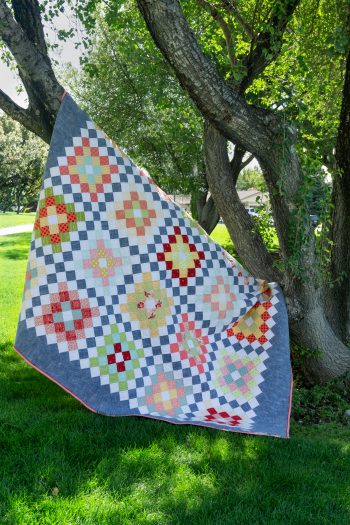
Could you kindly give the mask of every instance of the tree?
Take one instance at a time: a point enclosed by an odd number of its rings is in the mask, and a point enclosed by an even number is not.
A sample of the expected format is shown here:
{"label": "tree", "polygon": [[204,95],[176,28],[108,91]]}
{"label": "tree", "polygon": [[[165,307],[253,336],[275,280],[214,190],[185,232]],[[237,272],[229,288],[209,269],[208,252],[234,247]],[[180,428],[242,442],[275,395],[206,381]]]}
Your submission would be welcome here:
{"label": "tree", "polygon": [[256,169],[246,168],[242,170],[237,182],[236,186],[237,190],[247,190],[251,188],[255,188],[261,191],[266,191],[266,186],[261,172]]}
{"label": "tree", "polygon": [[[205,121],[203,134],[207,181],[211,195],[218,211],[225,221],[238,253],[248,269],[256,276],[281,283],[287,300],[291,333],[298,343],[315,351],[314,357],[306,363],[309,379],[320,382],[348,373],[350,369],[349,332],[350,320],[350,152],[349,136],[350,108],[350,45],[344,45],[348,59],[342,70],[345,77],[337,136],[330,225],[325,243],[331,254],[326,257],[317,242],[309,216],[309,174],[297,141],[298,134],[287,112],[280,111],[277,105],[264,104],[263,92],[255,85],[280,56],[289,56],[284,46],[293,44],[286,31],[301,0],[280,0],[257,2],[250,0],[239,2],[225,0],[189,2],[184,3],[185,15],[177,0],[138,0],[138,5],[154,40],[173,69],[182,86],[196,104]],[[48,140],[63,89],[56,80],[48,59],[41,26],[39,8],[36,0],[12,0],[13,15],[4,0],[0,0],[0,36],[16,60],[29,96],[30,108],[22,111],[0,91],[0,108]],[[231,165],[240,165],[247,151],[259,161],[268,190],[280,246],[280,259],[278,267],[239,199]],[[348,3],[344,0],[341,9],[336,9],[337,24],[347,34],[349,27]],[[221,32],[222,38],[209,40],[198,30],[204,16],[213,32]],[[227,141],[234,143],[235,158],[229,161]],[[314,0],[304,0],[304,4],[311,8]],[[293,91],[287,96],[293,101]],[[267,99],[273,98],[270,92]]]}
{"label": "tree", "polygon": [[170,194],[177,193],[181,187],[181,193],[191,193],[202,183],[197,168],[203,163],[202,144],[202,120],[195,107],[178,85],[175,75],[155,46],[140,15],[131,2],[125,2],[123,11],[117,16],[100,12],[94,28],[94,33],[84,59],[82,72],[69,75],[68,80],[70,91],[99,126],[113,139],[117,140],[136,162],[147,167],[156,183]]}
{"label": "tree", "polygon": [[32,208],[36,205],[40,188],[41,180],[47,148],[43,142],[18,123],[5,116],[0,116],[0,208],[2,212],[15,207],[18,214],[23,207]]}
{"label": "tree", "polygon": [[[105,131],[109,136],[121,143],[136,162],[147,167],[155,181],[171,194],[179,192],[191,195],[192,214],[207,232],[211,233],[220,218],[209,192],[203,156],[203,138],[202,119],[191,100],[181,89],[173,72],[156,47],[139,13],[135,9],[134,3],[129,1],[116,1],[97,13],[93,31],[83,62],[83,73],[78,75],[71,71],[66,76],[71,91],[84,108]],[[243,162],[233,164],[236,178],[247,162]]]}
{"label": "tree", "polygon": [[[329,281],[320,278],[315,238],[304,196],[304,172],[295,147],[297,131],[276,112],[248,103],[244,93],[257,76],[280,53],[285,27],[300,2],[291,0],[277,1],[272,4],[268,19],[250,34],[249,52],[238,61],[242,71],[239,81],[228,82],[203,53],[178,3],[165,0],[139,0],[138,4],[152,35],[181,82],[205,117],[207,169],[209,186],[219,211],[228,227],[238,252],[249,269],[257,275],[275,278],[282,283],[288,302],[291,330],[295,339],[309,348],[318,349],[321,354],[308,362],[308,375],[321,381],[350,371],[350,360],[348,322],[344,322],[344,316],[349,320],[349,257],[340,259],[339,255],[349,243],[347,222],[350,216],[338,211],[342,205],[344,213],[350,201],[348,187],[349,173],[341,167],[342,174],[335,177],[333,199],[339,205],[334,207],[331,262],[334,280],[332,284],[339,294],[331,291]],[[226,139],[241,145],[258,159],[268,188],[276,227],[279,239],[283,273],[274,267],[258,235],[253,236],[248,218],[238,203],[232,204],[235,188],[229,178]],[[343,129],[349,119],[347,112],[349,91],[344,88],[343,103],[339,132],[344,137]],[[222,10],[236,10],[236,2],[221,2]],[[341,292],[338,282],[340,275],[344,275]],[[221,166],[221,190],[219,173],[214,167]],[[247,25],[246,20],[239,15],[241,25]],[[338,261],[335,273],[334,261]],[[342,226],[337,228],[338,220]]]}

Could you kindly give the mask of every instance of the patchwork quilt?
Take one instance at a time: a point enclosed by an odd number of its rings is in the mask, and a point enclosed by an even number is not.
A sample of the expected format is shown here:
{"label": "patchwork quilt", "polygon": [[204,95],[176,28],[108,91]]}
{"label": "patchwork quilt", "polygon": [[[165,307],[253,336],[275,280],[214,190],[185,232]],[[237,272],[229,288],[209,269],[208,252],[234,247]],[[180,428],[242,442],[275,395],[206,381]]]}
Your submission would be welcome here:
{"label": "patchwork quilt", "polygon": [[210,238],[196,222],[156,185],[145,171],[137,167],[123,151],[106,137],[67,94],[62,102],[53,133],[33,231],[15,347],[27,362],[54,381],[93,411],[110,416],[144,416],[179,424],[191,424],[232,431],[288,437],[291,394],[291,373],[286,306],[279,286],[253,277],[231,256]]}

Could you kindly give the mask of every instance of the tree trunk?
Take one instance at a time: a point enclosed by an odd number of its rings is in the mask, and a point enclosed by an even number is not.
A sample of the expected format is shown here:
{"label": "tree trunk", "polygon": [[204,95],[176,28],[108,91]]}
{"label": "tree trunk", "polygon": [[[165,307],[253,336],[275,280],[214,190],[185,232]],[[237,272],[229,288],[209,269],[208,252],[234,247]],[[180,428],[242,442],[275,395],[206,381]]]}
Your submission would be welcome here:
{"label": "tree trunk", "polygon": [[[340,121],[336,145],[336,170],[333,180],[332,202],[333,208],[332,251],[331,267],[332,275],[335,285],[331,292],[333,301],[329,301],[329,292],[328,295],[329,315],[333,318],[338,316],[338,325],[341,335],[345,341],[350,342],[350,46],[349,48],[346,65]],[[348,20],[350,28],[350,10]]]}
{"label": "tree trunk", "polygon": [[11,100],[4,92],[0,90],[0,107],[10,116],[22,123],[25,127],[39,136],[49,144],[53,127],[58,110],[60,106],[60,101],[64,90],[55,77],[47,52],[40,15],[40,8],[37,0],[12,0],[13,16],[10,8],[4,0],[0,0],[0,37],[11,52],[16,62],[20,76],[23,82],[29,98],[29,107],[25,110]]}
{"label": "tree trunk", "polygon": [[[210,235],[220,220],[220,216],[216,208],[213,198],[209,195],[207,178],[204,167],[200,170],[201,183],[199,189],[195,189],[191,194],[191,211],[192,215],[198,222],[206,232]],[[203,164],[204,166],[204,159]]]}
{"label": "tree trunk", "polygon": [[207,120],[204,127],[204,149],[207,177],[210,191],[217,208],[227,227],[237,252],[250,272],[257,277],[271,281],[280,280],[282,276],[273,266],[273,258],[266,248],[260,235],[256,229],[255,224],[240,200],[235,186],[227,151],[227,140]]}
{"label": "tree trunk", "polygon": [[228,229],[238,254],[249,271],[257,277],[271,281],[278,281],[284,289],[289,313],[290,329],[292,340],[302,347],[314,352],[314,356],[305,361],[304,373],[310,383],[322,383],[346,373],[350,371],[350,353],[349,349],[334,332],[326,317],[322,299],[322,289],[315,286],[313,280],[298,280],[287,275],[282,275],[273,265],[272,256],[267,250],[251,218],[240,201],[231,174],[227,151],[227,141],[210,123],[205,124],[205,153],[208,183],[212,195]]}
{"label": "tree trunk", "polygon": [[[323,300],[323,290],[319,283],[318,266],[313,229],[304,204],[304,219],[295,222],[300,203],[299,197],[302,190],[302,173],[299,160],[294,147],[297,136],[293,127],[284,125],[272,111],[264,111],[246,103],[243,97],[244,88],[236,90],[222,78],[208,58],[204,56],[176,0],[138,0],[139,7],[156,43],[173,68],[180,82],[192,98],[205,118],[205,151],[209,189],[219,212],[228,228],[238,253],[251,273],[258,277],[280,282],[284,290],[288,309],[292,336],[299,344],[318,352],[308,363],[308,374],[311,380],[322,382],[350,371],[350,351],[329,324]],[[249,216],[240,202],[230,174],[225,138],[255,155],[261,167],[268,187],[273,214],[280,245],[280,252],[284,268],[282,273],[276,269],[273,261]],[[276,30],[280,44],[287,20],[298,2],[284,0],[274,13],[275,21],[270,23]],[[255,62],[263,59],[269,42],[263,42],[249,68],[250,81],[265,64]]]}
{"label": "tree trunk", "polygon": [[213,198],[210,195],[205,204],[200,211],[199,219],[198,222],[208,234],[211,234],[220,220],[220,216],[218,212]]}
{"label": "tree trunk", "polygon": [[[191,196],[191,210],[195,207],[195,218],[207,233],[210,235],[220,220],[220,215],[217,209],[212,195],[209,194],[207,177],[205,171],[203,173],[204,184],[205,188],[193,193]],[[247,159],[243,161],[246,151],[237,145],[234,147],[234,153],[230,163],[230,168],[232,181],[234,186],[236,185],[238,177],[243,168],[251,161],[253,157],[250,154]],[[205,141],[210,139],[208,134],[203,133],[204,149],[205,151]],[[216,169],[214,165],[211,166],[211,170],[221,170],[220,165],[218,165]],[[222,176],[219,172],[218,176]],[[211,146],[209,143],[209,149]]]}
{"label": "tree trunk", "polygon": [[348,383],[350,384],[350,350],[341,340],[334,331],[326,316],[326,311],[323,305],[321,294],[321,290],[309,289],[304,289],[303,314],[301,318],[297,321],[290,320],[290,328],[292,339],[303,348],[309,351],[314,351],[314,356],[310,358],[306,358],[303,367],[304,374],[310,384],[319,383],[324,383],[340,376],[345,375]]}

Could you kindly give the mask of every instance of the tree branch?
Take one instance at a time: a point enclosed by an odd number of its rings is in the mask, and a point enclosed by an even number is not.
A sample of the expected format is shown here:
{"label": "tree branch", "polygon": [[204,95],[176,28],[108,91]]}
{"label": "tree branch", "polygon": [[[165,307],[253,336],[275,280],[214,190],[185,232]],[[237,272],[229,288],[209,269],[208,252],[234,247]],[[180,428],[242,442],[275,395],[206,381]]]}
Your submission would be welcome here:
{"label": "tree branch", "polygon": [[236,145],[235,147],[233,156],[230,162],[230,166],[232,177],[232,179],[234,183],[234,185],[236,185],[239,174],[241,170],[242,161],[244,156],[246,152],[244,149]]}
{"label": "tree branch", "polygon": [[28,110],[22,108],[18,105],[4,92],[0,88],[0,108],[13,119],[18,121],[26,127],[30,121]]}
{"label": "tree branch", "polygon": [[242,15],[239,9],[239,8],[234,1],[235,0],[221,0],[221,3],[225,9],[228,13],[233,15],[236,20],[240,25],[245,32],[248,37],[252,40],[254,38],[254,34],[250,26]]}
{"label": "tree branch", "polygon": [[[56,78],[47,55],[42,52],[46,48],[42,42],[43,34],[37,25],[41,22],[38,9],[37,0],[30,0],[30,12],[36,21],[36,29],[32,31],[31,36],[37,40],[33,41],[28,37],[29,29],[24,30],[22,26],[13,18],[11,11],[5,0],[0,0],[0,37],[11,52],[17,64],[19,72],[28,94],[30,109],[29,113],[36,122],[32,122],[31,129],[37,129],[36,133],[47,142],[49,142],[57,112],[60,106],[60,100],[64,90]],[[15,0],[17,15],[25,25],[24,14],[21,9],[26,9],[19,1]]]}
{"label": "tree branch", "polygon": [[26,34],[29,40],[34,43],[41,53],[46,56],[49,61],[43,27],[41,20],[39,4],[37,0],[12,0],[12,5],[15,19],[20,25]]}
{"label": "tree branch", "polygon": [[242,161],[240,169],[240,171],[244,169],[254,158],[254,155],[249,155],[246,160]]}
{"label": "tree branch", "polygon": [[235,63],[235,57],[233,51],[233,38],[232,33],[229,26],[225,20],[220,14],[218,10],[214,5],[209,2],[205,0],[197,0],[197,3],[200,5],[210,13],[212,17],[217,23],[221,29],[223,33],[225,39],[227,51],[231,66],[233,67]]}
{"label": "tree branch", "polygon": [[[224,220],[239,256],[243,259],[245,265],[254,276],[271,281],[282,281],[282,276],[278,270],[273,267],[273,258],[266,248],[260,235],[254,223],[239,198],[232,176],[232,170],[228,157],[226,139],[206,120],[204,128],[204,150],[209,188],[219,213]],[[225,190],[221,191],[224,186]]]}
{"label": "tree branch", "polygon": [[173,67],[180,82],[190,95],[197,105],[199,109],[223,134],[226,138],[241,145],[257,157],[263,158],[267,166],[271,166],[271,172],[276,171],[271,165],[271,153],[284,138],[282,130],[283,124],[271,111],[263,110],[247,104],[241,95],[231,88],[228,84],[219,74],[208,58],[204,56],[193,33],[190,29],[177,0],[138,0],[138,4],[151,33],[155,41],[165,57]]}
{"label": "tree branch", "polygon": [[253,81],[278,55],[281,49],[285,29],[292,15],[299,4],[301,0],[278,0],[273,4],[271,15],[267,23],[268,29],[254,36],[251,43],[250,53],[244,63],[247,68],[247,74],[241,82],[240,89],[243,93]]}

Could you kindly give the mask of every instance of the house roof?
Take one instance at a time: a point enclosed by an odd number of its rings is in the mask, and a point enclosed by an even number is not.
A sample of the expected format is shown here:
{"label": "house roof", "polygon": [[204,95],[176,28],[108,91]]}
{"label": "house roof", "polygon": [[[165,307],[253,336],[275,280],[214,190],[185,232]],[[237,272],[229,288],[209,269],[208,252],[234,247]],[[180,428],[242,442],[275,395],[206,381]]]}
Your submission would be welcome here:
{"label": "house roof", "polygon": [[[256,198],[261,197],[265,199],[267,198],[267,193],[264,193],[255,188],[250,188],[247,190],[242,190],[238,191],[238,195],[240,199],[243,203],[247,201],[251,201],[255,202]],[[174,196],[174,200],[180,205],[184,206],[185,205],[189,205],[191,199],[190,195],[178,194]]]}
{"label": "house roof", "polygon": [[251,188],[247,190],[241,190],[237,192],[240,199],[243,203],[246,201],[255,201],[257,197],[261,197],[262,199],[266,199],[267,197],[267,193],[264,193],[255,188]]}

